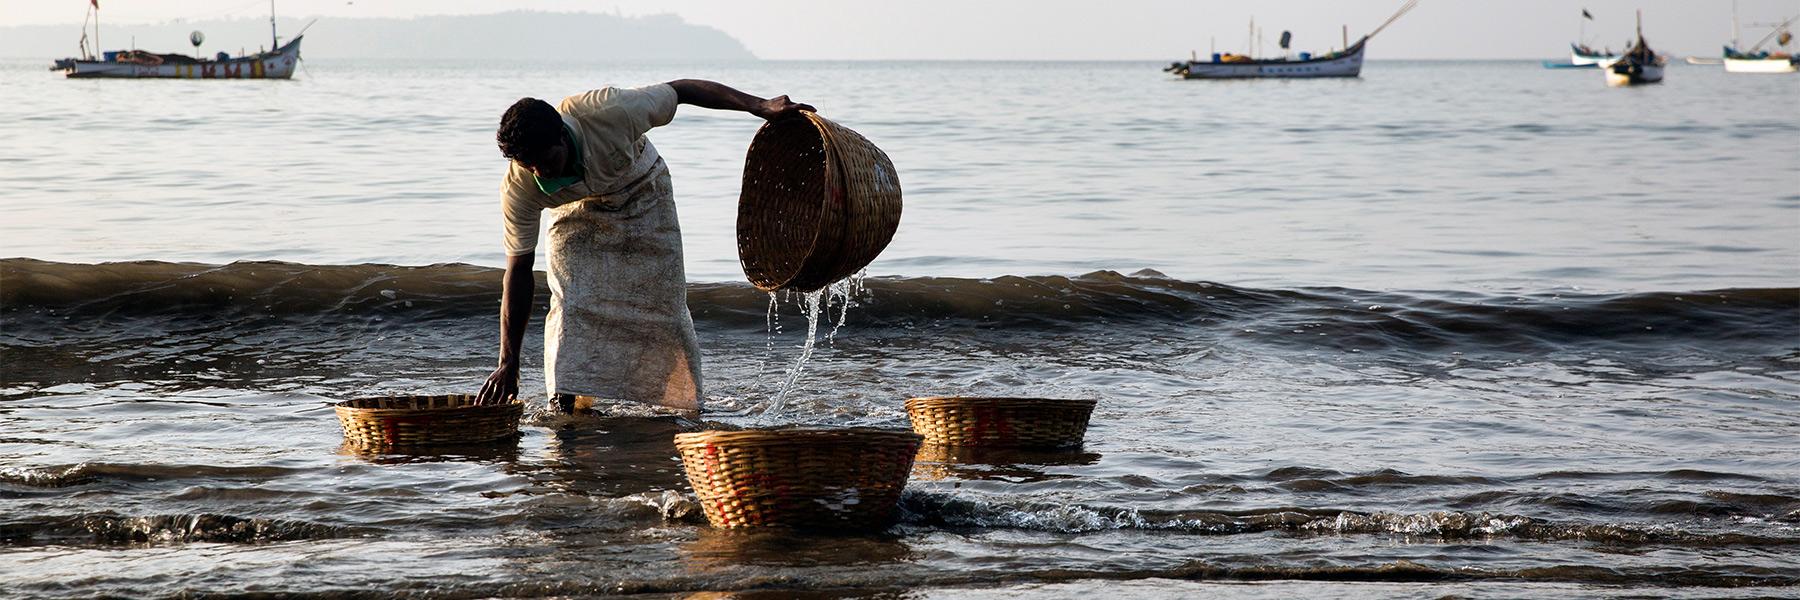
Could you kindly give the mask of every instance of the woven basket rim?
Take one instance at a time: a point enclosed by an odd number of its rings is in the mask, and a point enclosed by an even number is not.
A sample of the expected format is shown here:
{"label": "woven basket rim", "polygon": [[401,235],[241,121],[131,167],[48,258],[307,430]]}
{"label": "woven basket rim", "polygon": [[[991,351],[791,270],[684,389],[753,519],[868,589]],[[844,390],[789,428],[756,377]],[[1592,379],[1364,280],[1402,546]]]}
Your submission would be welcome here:
{"label": "woven basket rim", "polygon": [[710,430],[675,434],[674,441],[678,449],[703,446],[707,444],[727,444],[740,446],[799,445],[825,445],[848,442],[863,443],[898,442],[913,443],[923,443],[924,436],[909,429],[862,427],[831,428],[752,429],[744,430]]}
{"label": "woven basket rim", "polygon": [[1097,405],[1098,400],[1089,399],[1038,398],[1030,397],[943,396],[913,397],[905,401],[906,409],[934,407],[949,405],[1007,407],[1041,407],[1084,408],[1091,409]]}
{"label": "woven basket rim", "polygon": [[351,412],[355,414],[380,414],[393,413],[420,414],[437,412],[460,411],[476,409],[503,409],[511,407],[523,407],[524,401],[517,396],[506,402],[495,404],[464,404],[456,406],[425,408],[382,408],[362,406],[358,404],[394,400],[415,400],[445,397],[471,403],[477,396],[473,394],[422,394],[420,395],[394,395],[357,398],[332,403],[333,407],[338,410]]}

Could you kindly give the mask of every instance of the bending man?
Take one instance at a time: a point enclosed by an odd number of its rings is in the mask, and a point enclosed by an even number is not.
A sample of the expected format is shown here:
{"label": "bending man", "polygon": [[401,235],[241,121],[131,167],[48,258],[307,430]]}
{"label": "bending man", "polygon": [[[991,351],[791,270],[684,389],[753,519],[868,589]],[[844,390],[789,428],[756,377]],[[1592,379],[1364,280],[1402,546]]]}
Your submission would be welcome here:
{"label": "bending man", "polygon": [[627,401],[698,411],[702,395],[701,367],[691,315],[688,310],[682,248],[669,171],[645,133],[672,120],[678,104],[746,112],[770,120],[813,109],[782,96],[762,99],[707,80],[679,80],[640,88],[603,88],[564,98],[556,107],[535,98],[522,98],[505,112],[496,135],[501,152],[512,164],[501,185],[507,261],[503,282],[499,363],[479,394],[485,403],[517,395],[521,347],[535,292],[533,265],[543,211],[549,210],[547,278],[552,297],[545,328],[545,386],[560,411],[572,412],[579,403]]}

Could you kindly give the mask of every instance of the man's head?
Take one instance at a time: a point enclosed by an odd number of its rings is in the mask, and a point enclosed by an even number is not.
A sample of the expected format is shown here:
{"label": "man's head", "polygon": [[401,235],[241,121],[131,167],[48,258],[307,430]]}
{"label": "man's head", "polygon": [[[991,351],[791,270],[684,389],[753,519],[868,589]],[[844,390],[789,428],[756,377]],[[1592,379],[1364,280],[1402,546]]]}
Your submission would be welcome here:
{"label": "man's head", "polygon": [[569,154],[560,114],[548,103],[538,99],[526,97],[519,100],[505,112],[496,134],[498,144],[503,155],[540,177],[563,176]]}

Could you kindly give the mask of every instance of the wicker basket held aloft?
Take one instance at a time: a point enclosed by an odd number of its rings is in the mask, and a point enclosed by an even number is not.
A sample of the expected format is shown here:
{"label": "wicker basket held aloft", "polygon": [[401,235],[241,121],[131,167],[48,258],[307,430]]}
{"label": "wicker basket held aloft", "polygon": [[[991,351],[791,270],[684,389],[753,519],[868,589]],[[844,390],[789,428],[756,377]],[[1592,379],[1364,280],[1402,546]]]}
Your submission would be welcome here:
{"label": "wicker basket held aloft", "polygon": [[725,529],[773,526],[812,529],[865,530],[884,528],[892,520],[922,438],[913,432],[859,428],[725,431],[710,431],[679,434],[674,438],[689,480],[711,525]]}
{"label": "wicker basket held aloft", "polygon": [[1081,446],[1096,400],[1025,398],[925,397],[908,399],[905,404],[913,429],[925,437],[927,443],[939,445],[1020,448],[1061,448]]}
{"label": "wicker basket held aloft", "polygon": [[343,401],[334,405],[346,438],[358,446],[378,448],[480,443],[510,436],[518,432],[524,403],[517,399],[501,404],[477,404],[476,395],[455,395],[377,397]]}
{"label": "wicker basket held aloft", "polygon": [[801,116],[768,122],[757,132],[748,151],[737,221],[737,237],[741,264],[749,281],[766,292],[781,289],[813,291],[861,271],[889,244],[898,226],[902,207],[900,183],[892,163],[883,152],[858,133],[810,112],[801,112]]}

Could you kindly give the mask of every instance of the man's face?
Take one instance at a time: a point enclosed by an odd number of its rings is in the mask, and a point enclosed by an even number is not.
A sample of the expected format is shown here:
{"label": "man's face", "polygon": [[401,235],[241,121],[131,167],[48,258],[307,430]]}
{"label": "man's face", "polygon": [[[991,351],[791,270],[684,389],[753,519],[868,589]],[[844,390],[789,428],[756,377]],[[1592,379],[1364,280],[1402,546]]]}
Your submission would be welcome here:
{"label": "man's face", "polygon": [[559,177],[567,175],[568,148],[565,140],[558,140],[555,144],[546,148],[533,153],[526,153],[513,159],[521,166],[539,178]]}

